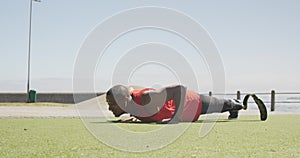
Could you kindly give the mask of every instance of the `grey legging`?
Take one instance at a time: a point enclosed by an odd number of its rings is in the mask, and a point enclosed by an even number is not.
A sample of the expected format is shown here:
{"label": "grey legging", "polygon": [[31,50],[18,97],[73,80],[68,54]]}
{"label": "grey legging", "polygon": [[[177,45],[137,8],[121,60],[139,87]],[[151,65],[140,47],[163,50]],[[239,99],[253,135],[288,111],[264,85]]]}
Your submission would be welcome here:
{"label": "grey legging", "polygon": [[219,99],[215,97],[208,96],[202,95],[200,95],[200,98],[202,102],[202,110],[201,114],[206,114],[220,112],[218,113],[223,112],[224,112],[226,107],[227,106],[223,106],[226,105],[228,102],[228,100],[224,99]]}

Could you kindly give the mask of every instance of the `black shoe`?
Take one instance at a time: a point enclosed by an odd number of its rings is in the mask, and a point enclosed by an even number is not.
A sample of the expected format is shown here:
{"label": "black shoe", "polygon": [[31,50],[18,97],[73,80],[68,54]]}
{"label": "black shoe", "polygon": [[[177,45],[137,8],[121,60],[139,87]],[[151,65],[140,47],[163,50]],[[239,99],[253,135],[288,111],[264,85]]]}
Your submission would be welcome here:
{"label": "black shoe", "polygon": [[229,111],[230,115],[228,117],[229,120],[236,119],[238,118],[238,111]]}
{"label": "black shoe", "polygon": [[239,110],[244,109],[244,105],[241,104],[239,100],[235,99],[230,99],[232,100],[229,100],[231,105],[231,109],[229,111],[230,115],[228,117],[229,120],[233,119],[237,119],[238,117]]}

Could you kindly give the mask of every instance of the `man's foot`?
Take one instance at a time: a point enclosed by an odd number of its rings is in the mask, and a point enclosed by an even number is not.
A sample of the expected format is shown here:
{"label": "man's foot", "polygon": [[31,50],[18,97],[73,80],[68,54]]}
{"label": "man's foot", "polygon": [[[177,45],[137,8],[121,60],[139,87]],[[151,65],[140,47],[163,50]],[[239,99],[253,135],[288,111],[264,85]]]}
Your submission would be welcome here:
{"label": "man's foot", "polygon": [[238,111],[229,111],[230,115],[228,117],[229,120],[236,119],[238,118]]}
{"label": "man's foot", "polygon": [[228,110],[230,114],[228,117],[229,120],[233,119],[237,119],[238,117],[239,110],[244,109],[244,105],[238,100],[236,99],[232,99],[230,100],[229,101],[229,102],[231,106],[232,107]]}

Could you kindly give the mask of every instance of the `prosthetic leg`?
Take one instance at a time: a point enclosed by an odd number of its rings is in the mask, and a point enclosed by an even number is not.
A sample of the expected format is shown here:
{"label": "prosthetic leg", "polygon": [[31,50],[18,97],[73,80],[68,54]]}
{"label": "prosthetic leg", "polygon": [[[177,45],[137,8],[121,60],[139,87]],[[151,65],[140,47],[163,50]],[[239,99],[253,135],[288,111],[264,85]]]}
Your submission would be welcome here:
{"label": "prosthetic leg", "polygon": [[202,112],[201,114],[220,113],[227,112],[227,110],[230,114],[228,118],[229,119],[236,119],[238,116],[238,111],[242,109],[246,109],[246,107],[241,103],[237,100],[231,99],[228,100],[224,99],[219,99],[215,97],[200,95],[200,97],[202,101]]}
{"label": "prosthetic leg", "polygon": [[200,95],[200,97],[202,101],[202,110],[201,114],[220,113],[227,112],[228,110],[229,114],[228,119],[237,119],[238,117],[239,110],[244,109],[242,110],[246,110],[248,106],[248,100],[250,97],[251,96],[254,100],[257,105],[260,112],[260,117],[262,121],[265,121],[267,118],[267,110],[265,105],[262,100],[258,98],[255,94],[249,94],[245,96],[242,104],[239,100],[233,99],[225,100],[227,99],[220,99],[213,97],[208,96]]}
{"label": "prosthetic leg", "polygon": [[260,115],[261,121],[265,121],[267,118],[267,110],[265,105],[262,100],[258,98],[255,94],[250,94],[246,95],[243,101],[243,103],[246,109],[247,109],[247,105],[249,97],[251,96],[257,105],[260,112]]}

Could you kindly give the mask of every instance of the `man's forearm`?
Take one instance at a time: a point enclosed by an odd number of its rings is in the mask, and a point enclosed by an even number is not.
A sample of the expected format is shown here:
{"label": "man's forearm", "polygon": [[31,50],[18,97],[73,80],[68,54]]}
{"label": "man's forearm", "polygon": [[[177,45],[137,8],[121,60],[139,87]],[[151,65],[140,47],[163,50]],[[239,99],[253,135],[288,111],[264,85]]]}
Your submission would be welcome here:
{"label": "man's forearm", "polygon": [[174,103],[176,108],[173,117],[172,115],[172,120],[176,121],[180,121],[181,120],[181,116],[183,112],[185,101],[186,91],[186,87],[185,87],[181,85],[177,86],[176,86],[173,96]]}

